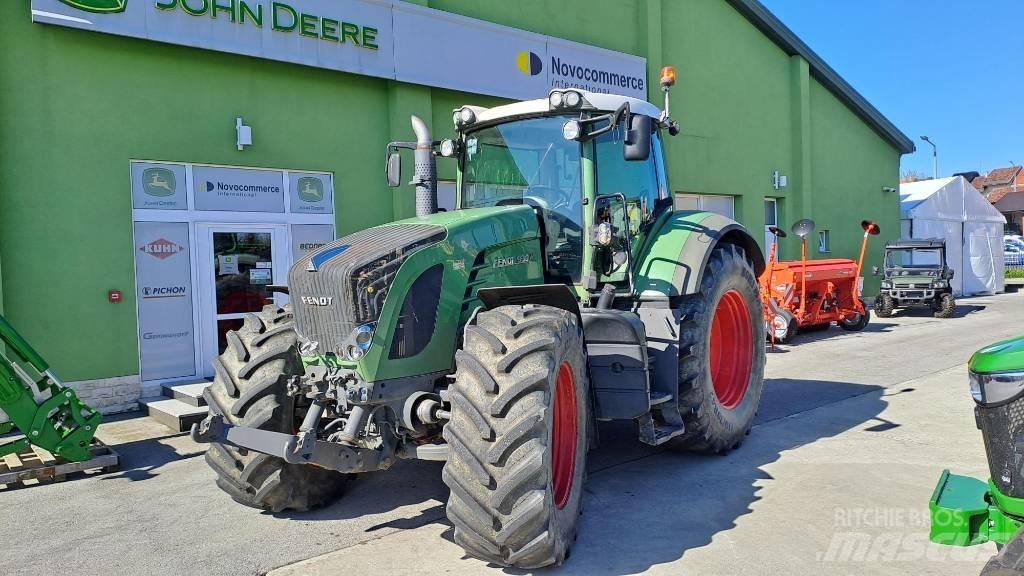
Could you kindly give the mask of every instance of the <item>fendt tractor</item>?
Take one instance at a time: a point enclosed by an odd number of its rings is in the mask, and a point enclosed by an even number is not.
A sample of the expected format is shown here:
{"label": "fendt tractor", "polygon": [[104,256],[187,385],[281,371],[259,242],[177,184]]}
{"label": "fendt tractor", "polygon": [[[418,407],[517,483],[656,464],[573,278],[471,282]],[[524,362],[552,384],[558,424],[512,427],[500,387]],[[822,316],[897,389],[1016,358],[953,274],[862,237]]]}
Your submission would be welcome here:
{"label": "fendt tractor", "polygon": [[[445,461],[442,476],[451,493],[446,508],[457,542],[470,555],[498,565],[532,568],[563,562],[575,537],[589,449],[597,443],[597,421],[635,420],[642,443],[720,454],[738,446],[751,428],[762,390],[765,337],[756,278],[765,266],[757,243],[740,224],[714,213],[673,211],[661,140],[680,131],[668,115],[668,92],[676,77],[669,67],[662,72],[665,112],[640,99],[568,89],[551,91],[549,97],[490,108],[464,106],[454,111],[455,138],[434,142],[425,123],[412,117],[417,141],[388,144],[387,175],[391,187],[401,182],[402,150],[414,150],[417,217],[352,233],[298,260],[289,272],[288,285],[273,288],[289,295],[290,306],[268,306],[226,337],[226,350],[214,361],[216,377],[205,393],[212,414],[191,430],[195,440],[212,442],[205,458],[218,474],[218,485],[242,504],[274,511],[320,507],[338,496],[349,474],[387,469],[399,458]],[[437,212],[435,156],[454,159],[458,166],[457,210]]]}

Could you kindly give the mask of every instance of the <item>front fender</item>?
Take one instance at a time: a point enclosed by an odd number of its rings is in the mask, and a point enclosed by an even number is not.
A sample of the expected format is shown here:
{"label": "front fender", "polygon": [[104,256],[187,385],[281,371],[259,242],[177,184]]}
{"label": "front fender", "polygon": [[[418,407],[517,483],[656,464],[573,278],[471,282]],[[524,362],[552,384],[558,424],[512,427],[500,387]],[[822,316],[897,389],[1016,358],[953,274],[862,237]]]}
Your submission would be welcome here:
{"label": "front fender", "polygon": [[764,257],[757,242],[742,225],[724,216],[708,212],[672,212],[654,232],[637,260],[634,285],[637,294],[643,297],[645,292],[672,297],[697,293],[704,271],[712,250],[721,243],[733,244],[743,249],[748,260],[752,263],[756,276],[765,269]]}

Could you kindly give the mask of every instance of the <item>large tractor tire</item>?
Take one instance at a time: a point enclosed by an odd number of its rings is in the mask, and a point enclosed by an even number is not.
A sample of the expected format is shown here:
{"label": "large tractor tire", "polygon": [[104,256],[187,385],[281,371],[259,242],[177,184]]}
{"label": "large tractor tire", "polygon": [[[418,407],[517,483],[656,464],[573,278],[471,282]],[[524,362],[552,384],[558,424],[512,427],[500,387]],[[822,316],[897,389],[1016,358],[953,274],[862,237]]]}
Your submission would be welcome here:
{"label": "large tractor tire", "polygon": [[956,308],[955,300],[952,294],[946,293],[937,298],[935,303],[933,316],[937,318],[950,318],[954,316]]}
{"label": "large tractor tire", "polygon": [[684,297],[681,304],[682,318],[680,338],[680,409],[686,432],[669,442],[672,448],[709,453],[725,453],[739,445],[752,426],[762,392],[765,357],[765,330],[754,269],[741,248],[726,243],[715,248],[709,259],[698,293]]}
{"label": "large tractor tire", "polygon": [[[290,434],[294,434],[301,423],[302,414],[296,414],[296,399],[285,394],[288,377],[303,374],[303,367],[297,351],[293,317],[290,307],[267,306],[258,314],[248,314],[241,329],[227,333],[227,350],[214,360],[215,379],[203,394],[212,412],[221,413],[228,424]],[[279,458],[214,442],[207,451],[205,459],[217,474],[217,485],[236,501],[247,506],[278,512],[288,509],[306,510],[327,504],[340,495],[348,476],[311,465],[290,464]]]}
{"label": "large tractor tire", "polygon": [[880,294],[876,299],[874,305],[876,316],[880,318],[890,318],[893,316],[895,307],[895,299],[889,294]]}
{"label": "large tractor tire", "polygon": [[847,331],[862,331],[870,323],[870,311],[865,304],[863,300],[859,301],[864,312],[863,314],[859,314],[852,318],[838,322],[839,327]]}
{"label": "large tractor tire", "polygon": [[451,490],[446,512],[454,527],[454,540],[471,556],[501,565],[527,569],[562,563],[574,541],[583,491],[591,410],[581,327],[575,314],[543,305],[505,306],[481,312],[466,326],[464,348],[456,353],[457,372],[448,391],[452,417],[442,432],[451,449],[441,477]]}

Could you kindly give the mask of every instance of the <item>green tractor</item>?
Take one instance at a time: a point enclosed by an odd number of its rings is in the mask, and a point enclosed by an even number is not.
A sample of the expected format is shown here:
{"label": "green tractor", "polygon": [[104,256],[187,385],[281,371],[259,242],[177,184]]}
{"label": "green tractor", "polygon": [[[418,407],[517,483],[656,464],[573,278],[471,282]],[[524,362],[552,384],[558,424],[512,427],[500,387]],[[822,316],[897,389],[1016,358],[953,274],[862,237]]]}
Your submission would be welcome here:
{"label": "green tractor", "polygon": [[[904,240],[887,242],[885,249],[884,271],[879,295],[874,304],[876,316],[883,318],[892,317],[896,308],[920,305],[930,306],[936,318],[951,318],[955,313],[956,306],[951,282],[955,271],[947,266],[945,241],[941,239],[926,239],[922,240]],[[874,267],[874,275],[879,275],[878,267]]]}
{"label": "green tractor", "polygon": [[990,475],[987,483],[974,478],[950,474],[949,470],[943,471],[929,503],[931,520],[930,539],[939,544],[967,546],[993,541],[1001,551],[986,567],[982,574],[987,576],[1024,574],[1024,489],[1024,336],[986,346],[974,354],[969,363],[970,392],[976,403],[975,418],[985,443]]}
{"label": "green tractor", "polygon": [[[242,504],[274,511],[314,508],[334,500],[350,474],[388,469],[399,458],[444,461],[442,476],[451,493],[446,507],[456,542],[472,556],[501,565],[530,568],[562,563],[575,537],[589,449],[597,444],[597,421],[634,419],[642,443],[719,454],[738,447],[752,426],[763,386],[764,332],[756,277],[765,267],[757,242],[740,224],[714,213],[674,211],[661,140],[679,131],[666,112],[641,99],[570,90],[552,90],[549,97],[490,108],[464,106],[454,111],[455,138],[434,142],[425,123],[412,117],[417,140],[388,145],[387,177],[391,186],[400,184],[402,149],[414,150],[417,217],[350,234],[298,260],[289,273],[290,304],[247,316],[243,328],[227,334],[227,349],[214,362],[217,376],[205,393],[212,414],[191,431],[195,441],[212,442],[205,457],[218,475],[217,484]],[[450,158],[458,164],[458,209],[437,212],[435,156]],[[671,77],[662,81],[667,103]]]}

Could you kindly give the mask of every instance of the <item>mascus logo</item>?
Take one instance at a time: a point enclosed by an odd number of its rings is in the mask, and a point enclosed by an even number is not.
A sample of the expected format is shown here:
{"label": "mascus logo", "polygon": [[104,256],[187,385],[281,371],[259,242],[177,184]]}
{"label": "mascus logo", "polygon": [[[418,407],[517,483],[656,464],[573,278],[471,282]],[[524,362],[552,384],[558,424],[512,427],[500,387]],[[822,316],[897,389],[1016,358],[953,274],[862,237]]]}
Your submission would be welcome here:
{"label": "mascus logo", "polygon": [[95,13],[117,13],[125,11],[128,0],[59,0],[65,4],[84,11]]}
{"label": "mascus logo", "polygon": [[541,73],[543,66],[542,60],[538,55],[530,51],[522,51],[517,54],[516,61],[516,66],[522,74],[530,76],[535,76]]}
{"label": "mascus logo", "polygon": [[162,238],[139,247],[139,250],[150,255],[162,260],[166,259],[182,251],[184,248],[177,244]]}

